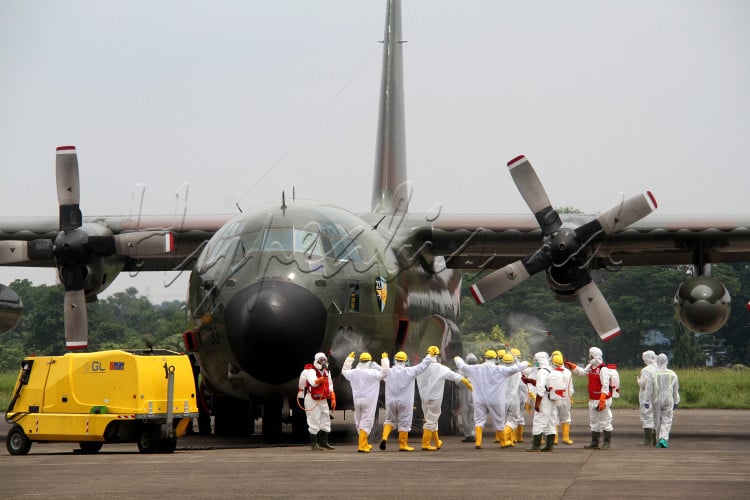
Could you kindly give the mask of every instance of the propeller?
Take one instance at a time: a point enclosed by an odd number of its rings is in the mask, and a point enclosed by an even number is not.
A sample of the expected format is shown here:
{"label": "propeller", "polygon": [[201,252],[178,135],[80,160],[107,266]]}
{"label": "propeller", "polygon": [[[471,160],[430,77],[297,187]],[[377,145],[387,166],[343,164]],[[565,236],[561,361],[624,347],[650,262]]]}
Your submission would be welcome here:
{"label": "propeller", "polygon": [[27,241],[0,241],[0,265],[22,263],[37,260],[55,259],[60,279],[64,287],[64,315],[66,347],[70,349],[82,349],[88,346],[88,324],[84,284],[89,271],[89,263],[95,258],[112,257],[138,258],[168,253],[174,249],[173,233],[166,231],[136,231],[112,235],[107,227],[93,223],[84,225],[82,213],[79,206],[80,198],[80,186],[77,154],[75,146],[61,146],[56,149],[56,177],[59,211],[59,232],[54,240],[42,239]]}
{"label": "propeller", "polygon": [[623,201],[586,223],[574,229],[563,226],[559,214],[553,209],[543,186],[530,162],[523,155],[515,158],[508,163],[511,176],[526,203],[533,213],[542,231],[542,245],[534,252],[491,273],[472,286],[470,290],[477,303],[482,304],[519,285],[538,272],[545,271],[551,285],[557,293],[577,298],[592,325],[602,340],[610,340],[621,333],[616,319],[598,287],[591,278],[587,269],[587,248],[610,235],[623,230],[656,209],[657,203],[651,192],[646,192]]}

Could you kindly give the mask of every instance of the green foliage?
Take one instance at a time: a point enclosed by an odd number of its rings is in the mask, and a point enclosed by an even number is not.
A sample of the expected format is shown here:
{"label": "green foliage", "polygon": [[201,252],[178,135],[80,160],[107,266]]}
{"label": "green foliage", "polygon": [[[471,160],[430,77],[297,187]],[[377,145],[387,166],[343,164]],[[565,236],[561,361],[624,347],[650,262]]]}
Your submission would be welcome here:
{"label": "green foliage", "polygon": [[513,345],[515,331],[526,331],[528,350],[521,349],[527,359],[535,352],[561,350],[567,359],[584,362],[589,347],[597,346],[603,349],[605,359],[622,367],[640,366],[642,352],[647,349],[674,355],[673,365],[680,368],[701,366],[705,363],[703,349],[709,344],[725,349],[730,363],[750,364],[750,316],[745,309],[745,297],[742,292],[750,289],[750,266],[743,264],[723,264],[713,266],[713,275],[720,279],[736,298],[732,303],[732,312],[726,326],[714,335],[699,335],[684,331],[674,319],[673,297],[678,286],[686,277],[686,267],[679,266],[626,267],[616,271],[594,270],[590,274],[605,296],[620,324],[622,334],[607,343],[600,342],[578,302],[562,302],[556,299],[541,273],[482,306],[476,304],[468,292],[468,287],[484,275],[468,273],[464,278],[459,327],[465,342],[473,342],[489,334],[496,325],[505,332]]}
{"label": "green foliage", "polygon": [[[184,302],[174,301],[154,305],[145,297],[139,296],[137,290],[133,287],[88,305],[89,325],[89,351],[113,349],[142,349],[150,346],[183,351],[182,333],[188,328]],[[61,355],[65,353],[64,336],[63,303],[64,292],[61,286],[34,285],[28,280],[16,280],[9,285],[19,294],[24,305],[24,315],[22,321],[15,329],[0,336],[0,372],[13,371],[18,369],[23,358],[29,355]]]}

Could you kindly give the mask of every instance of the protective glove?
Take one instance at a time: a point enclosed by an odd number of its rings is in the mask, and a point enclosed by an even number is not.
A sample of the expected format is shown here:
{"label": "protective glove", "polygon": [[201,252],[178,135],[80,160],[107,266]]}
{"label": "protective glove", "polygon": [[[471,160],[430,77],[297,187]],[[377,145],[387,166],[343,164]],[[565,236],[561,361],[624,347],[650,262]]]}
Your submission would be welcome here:
{"label": "protective glove", "polygon": [[674,404],[673,406],[673,410],[676,410],[678,408],[679,404]]}
{"label": "protective glove", "polygon": [[336,396],[334,392],[331,392],[330,395],[330,408],[332,411],[336,409]]}
{"label": "protective glove", "polygon": [[650,404],[649,403],[645,403],[644,406],[645,409],[649,409],[650,408]]}
{"label": "protective glove", "polygon": [[527,375],[522,374],[521,377],[521,379],[524,384],[528,384],[529,383],[529,379],[525,376]]}
{"label": "protective glove", "polygon": [[355,359],[355,352],[351,352],[348,356],[348,357],[353,359],[354,357]]}
{"label": "protective glove", "polygon": [[315,384],[313,385],[317,386],[321,385],[325,380],[326,382],[326,377],[322,376],[320,377],[319,377],[315,380]]}
{"label": "protective glove", "polygon": [[381,359],[385,359],[388,358],[388,354],[387,352],[383,352],[381,356]]}
{"label": "protective glove", "polygon": [[565,361],[564,364],[568,369],[573,370],[578,366],[574,363],[569,361]]}
{"label": "protective glove", "polygon": [[597,409],[599,411],[604,411],[606,407],[607,393],[602,392],[600,395],[599,401]]}
{"label": "protective glove", "polygon": [[473,392],[473,387],[469,380],[466,378],[462,378],[460,381],[471,391],[469,392]]}
{"label": "protective glove", "polygon": [[537,395],[535,400],[534,409],[536,413],[540,412],[540,407],[542,399],[542,397],[541,395]]}

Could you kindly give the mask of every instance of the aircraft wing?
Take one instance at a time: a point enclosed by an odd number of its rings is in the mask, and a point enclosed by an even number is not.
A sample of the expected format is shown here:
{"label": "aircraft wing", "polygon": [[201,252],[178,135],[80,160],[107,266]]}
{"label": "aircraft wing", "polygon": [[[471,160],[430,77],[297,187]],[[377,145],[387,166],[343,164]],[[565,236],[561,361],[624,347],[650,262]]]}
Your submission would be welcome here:
{"label": "aircraft wing", "polygon": [[[694,252],[701,252],[705,261],[715,263],[750,262],[750,215],[676,216],[652,214],[623,230],[610,235],[592,247],[589,264],[591,268],[630,266],[691,264],[695,262]],[[536,219],[530,215],[441,215],[429,225],[414,228],[418,242],[433,255],[445,257],[447,267],[457,269],[498,269],[530,254],[539,248],[543,236]],[[563,226],[580,227],[593,217],[589,215],[560,215]]]}

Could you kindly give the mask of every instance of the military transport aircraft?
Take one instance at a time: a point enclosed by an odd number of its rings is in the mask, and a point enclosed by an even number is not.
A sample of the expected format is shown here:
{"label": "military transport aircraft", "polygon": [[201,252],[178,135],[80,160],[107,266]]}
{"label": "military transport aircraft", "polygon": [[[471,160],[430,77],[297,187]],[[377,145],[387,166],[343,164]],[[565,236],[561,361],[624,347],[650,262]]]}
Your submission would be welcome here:
{"label": "military transport aircraft", "polygon": [[[72,349],[87,347],[86,301],[92,300],[122,272],[191,269],[187,306],[190,324],[184,336],[186,350],[195,354],[206,386],[213,397],[216,433],[246,433],[249,417],[262,415],[263,437],[274,439],[288,420],[304,425],[294,402],[299,372],[317,351],[329,352],[334,376],[349,351],[424,353],[427,345],[440,345],[446,358],[463,353],[458,323],[462,272],[493,270],[470,289],[480,304],[495,297],[542,271],[556,297],[580,302],[595,331],[606,341],[621,333],[616,319],[588,271],[629,266],[680,264],[694,266],[695,274],[680,285],[674,300],[678,318],[692,332],[714,332],[727,321],[730,297],[722,283],[710,276],[711,263],[750,261],[750,216],[696,218],[649,215],[658,206],[654,195],[645,191],[596,216],[559,214],[554,210],[536,173],[524,155],[508,162],[510,174],[533,215],[451,215],[440,212],[418,214],[409,211],[410,193],[405,158],[401,17],[400,0],[387,1],[377,146],[370,213],[355,214],[339,207],[281,196],[277,203],[260,206],[236,216],[197,217],[188,215],[175,227],[172,217],[85,217],[81,212],[76,148],[68,145],[57,149],[58,218],[0,218],[0,265],[56,267],[65,290],[64,312],[66,345]],[[0,287],[0,327],[4,332],[18,323],[23,308],[15,292],[5,286]],[[337,378],[335,389],[340,409],[352,408],[349,386]]]}

